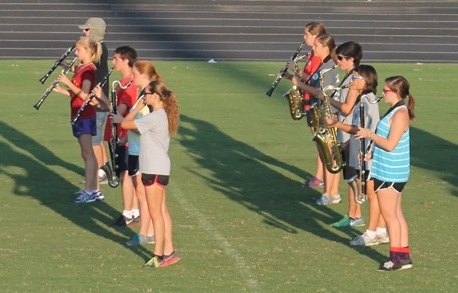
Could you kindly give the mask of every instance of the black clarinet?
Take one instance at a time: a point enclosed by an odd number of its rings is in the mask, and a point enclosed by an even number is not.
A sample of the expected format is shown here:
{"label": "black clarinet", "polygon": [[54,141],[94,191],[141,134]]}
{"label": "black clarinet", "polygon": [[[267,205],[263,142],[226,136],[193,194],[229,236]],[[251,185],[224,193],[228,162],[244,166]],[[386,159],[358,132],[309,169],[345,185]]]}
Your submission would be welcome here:
{"label": "black clarinet", "polygon": [[[281,70],[272,84],[271,88],[266,92],[266,95],[270,97],[282,78],[285,73],[287,72],[288,68],[288,64],[286,64],[284,68],[284,69]],[[297,57],[297,56],[303,48],[305,44],[305,42],[302,42],[295,52],[291,58],[291,60],[295,60]]]}
{"label": "black clarinet", "polygon": [[[118,155],[116,151],[119,139],[117,130],[118,124],[116,123],[112,123],[112,133],[111,137],[109,141],[109,152],[111,164],[113,172],[113,182],[119,182],[119,178],[120,176],[119,172]],[[128,82],[125,86],[122,86],[120,82],[116,80],[112,83],[111,102],[111,113],[117,114],[117,102],[116,83],[122,89],[126,89],[134,82],[132,81]],[[109,182],[110,186],[115,187],[110,184],[110,180]]]}
{"label": "black clarinet", "polygon": [[[80,118],[80,117],[85,110],[91,102],[95,96],[96,95],[92,92],[91,92],[88,97],[78,111],[76,115],[71,121],[72,125],[75,125],[78,121]],[[114,66],[113,68],[111,68],[107,75],[106,75],[102,81],[97,84],[97,86],[103,87],[106,83],[107,82],[109,77],[114,70]]]}
{"label": "black clarinet", "polygon": [[[366,145],[365,138],[360,139],[360,181],[361,187],[360,194],[355,193],[355,202],[359,204],[361,204],[365,202],[367,198],[366,175],[366,163],[365,159],[366,149]],[[363,102],[364,94],[360,99],[359,112],[360,110],[359,117],[360,127],[363,128],[365,127],[365,111]]]}
{"label": "black clarinet", "polygon": [[[51,84],[40,98],[38,102],[33,106],[36,110],[39,110],[42,104],[48,96],[57,85],[59,82],[56,78],[52,84]],[[63,74],[67,74],[70,70],[71,68],[78,58],[76,56],[67,66],[62,72]]]}
{"label": "black clarinet", "polygon": [[67,57],[70,54],[75,50],[75,46],[71,46],[57,59],[53,65],[43,77],[38,80],[43,84],[47,79],[54,71]]}

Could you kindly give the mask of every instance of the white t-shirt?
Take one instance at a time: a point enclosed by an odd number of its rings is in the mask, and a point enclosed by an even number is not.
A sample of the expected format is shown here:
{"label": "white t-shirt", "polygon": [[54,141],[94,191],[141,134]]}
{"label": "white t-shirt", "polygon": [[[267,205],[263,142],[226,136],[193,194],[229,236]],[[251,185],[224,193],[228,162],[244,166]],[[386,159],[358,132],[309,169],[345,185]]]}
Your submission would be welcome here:
{"label": "white t-shirt", "polygon": [[134,121],[140,133],[140,146],[139,167],[139,171],[143,174],[166,175],[170,175],[171,163],[168,154],[170,139],[167,115],[164,109],[155,109],[154,111]]}

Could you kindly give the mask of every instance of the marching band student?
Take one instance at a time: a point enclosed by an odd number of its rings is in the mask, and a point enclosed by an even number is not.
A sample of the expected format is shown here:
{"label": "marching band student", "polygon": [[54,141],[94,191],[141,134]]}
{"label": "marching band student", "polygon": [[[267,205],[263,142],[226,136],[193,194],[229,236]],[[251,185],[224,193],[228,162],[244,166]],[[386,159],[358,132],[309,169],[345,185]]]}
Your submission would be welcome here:
{"label": "marching band student", "polygon": [[[89,96],[96,82],[95,75],[96,69],[94,62],[99,60],[101,53],[101,45],[93,39],[88,37],[81,37],[76,43],[75,54],[80,62],[75,71],[71,81],[65,74],[61,73],[57,78],[57,80],[68,87],[68,89],[57,86],[52,90],[70,97],[71,116],[72,120],[76,116],[78,111]],[[75,203],[82,203],[93,202],[97,200],[104,200],[104,194],[98,189],[97,176],[98,164],[91,144],[92,136],[96,134],[96,114],[93,105],[89,105],[81,115],[79,120],[72,126],[73,134],[78,140],[85,165],[85,188],[76,192]]]}
{"label": "marching band student", "polygon": [[[297,86],[300,90],[307,92],[311,95],[311,104],[316,103],[318,95],[322,94],[320,87],[320,72],[326,69],[330,69],[323,77],[324,86],[335,85],[338,83],[339,77],[337,70],[333,68],[335,65],[334,58],[335,60],[335,49],[336,47],[334,39],[329,34],[326,34],[315,37],[313,48],[314,55],[318,57],[323,62],[320,66],[310,78],[309,83],[305,84],[301,78],[297,76],[293,76],[291,80],[293,84]],[[315,202],[319,205],[326,205],[340,202],[341,200],[340,194],[338,193],[339,173],[335,174],[328,171],[323,164],[324,178],[324,192],[320,198]],[[324,162],[323,157],[320,161]]]}
{"label": "marching band student", "polygon": [[[106,149],[103,141],[103,137],[106,120],[107,120],[108,110],[102,107],[95,107],[96,115],[96,120],[97,134],[92,137],[92,143],[99,167],[98,174],[98,183],[105,183],[109,180],[112,180],[112,170],[110,166]],[[96,72],[96,81],[97,83],[103,80],[108,73],[108,50],[106,45],[104,42],[104,38],[106,30],[106,22],[101,18],[89,18],[84,24],[77,26],[81,29],[84,36],[90,37],[101,44],[102,48],[100,60],[94,63],[97,69]],[[103,87],[103,91],[106,97],[109,95],[109,81]]]}
{"label": "marching band student", "polygon": [[[168,152],[170,141],[170,136],[177,133],[179,121],[179,110],[175,94],[165,86],[165,85],[160,79],[149,83],[144,92],[144,103],[140,103],[136,108],[123,119],[121,126],[125,129],[138,130],[140,134],[140,171],[142,174],[142,181],[145,187],[147,200],[150,213],[153,220],[155,237],[154,256],[149,261],[144,264],[144,267],[165,267],[173,264],[179,261],[180,257],[176,255],[173,247],[172,236],[172,221],[168,210],[165,189],[169,181],[171,164]],[[153,108],[152,112],[140,118],[135,119],[136,114],[148,105]]]}
{"label": "marching band student", "polygon": [[[389,260],[380,266],[379,271],[394,271],[412,268],[413,264],[410,257],[408,226],[402,210],[402,192],[409,178],[410,172],[410,141],[409,128],[410,120],[415,118],[414,111],[415,101],[413,96],[410,92],[409,82],[402,76],[393,76],[385,79],[383,93],[384,101],[392,106],[379,121],[375,134],[370,128],[360,128],[356,135],[357,139],[370,138],[374,144],[372,168],[369,176],[374,179],[374,186],[382,215],[386,221],[390,236],[390,255]],[[407,106],[404,102],[408,98]]]}
{"label": "marching band student", "polygon": [[[354,107],[353,120],[345,123],[338,120],[330,122],[328,119],[328,125],[336,127],[343,131],[351,134],[349,144],[349,158],[348,163],[350,167],[357,170],[358,174],[350,180],[356,180],[359,186],[360,182],[357,176],[362,174],[362,166],[360,158],[361,147],[360,143],[354,136],[360,125],[361,114],[360,109],[363,108],[364,112],[363,120],[366,127],[374,131],[379,120],[379,114],[378,99],[375,94],[378,83],[376,70],[371,65],[360,65],[354,68],[351,78],[351,87],[354,93],[357,93],[360,97]],[[373,180],[368,180],[365,178],[366,193],[369,201],[369,220],[367,230],[361,235],[350,241],[350,244],[355,246],[360,245],[367,246],[371,246],[389,242],[385,221],[381,215],[377,199],[374,188]],[[342,227],[351,226],[351,216],[361,208],[355,209],[355,205],[359,207],[354,198],[349,198],[349,204],[348,213],[343,220],[337,222],[340,226],[335,223],[330,225],[336,227]],[[368,160],[364,167],[364,174],[368,174],[371,167],[371,160]],[[365,146],[369,146],[370,139],[366,139]]]}
{"label": "marching band student", "polygon": [[[304,41],[307,46],[311,48],[313,47],[316,37],[327,33],[325,27],[322,23],[316,22],[311,22],[306,24],[304,32]],[[300,72],[300,80],[307,81],[311,75],[315,73],[322,63],[322,59],[314,54],[313,50],[311,50],[305,65],[302,72]],[[320,187],[324,185],[323,178],[323,164],[317,152],[317,165],[315,175],[311,178],[303,183],[303,186],[314,188],[315,187]],[[311,101],[310,102],[311,97],[309,92],[305,91],[303,93],[303,103],[304,107],[303,109],[305,113],[310,113]],[[292,59],[288,63],[288,67],[293,70],[295,70],[295,65]],[[291,80],[294,75],[287,73],[284,76],[284,78]],[[310,115],[306,115],[308,125],[311,126]]]}
{"label": "marching band student", "polygon": [[[359,65],[363,55],[362,47],[356,42],[349,41],[338,46],[336,50],[337,62],[339,66],[346,74],[339,86],[342,89],[336,93],[334,97],[329,99],[330,105],[337,110],[337,117],[339,122],[344,122],[351,123],[356,102],[359,94],[354,90],[349,91],[348,87],[352,79],[359,75],[352,75],[355,67]],[[360,205],[355,202],[353,189],[348,184],[348,213],[339,221],[331,224],[332,227],[364,226],[364,221],[361,215],[361,210]],[[342,171],[344,180],[349,183],[357,177],[356,169],[349,165],[350,155],[349,145],[350,139],[350,134],[339,129],[337,132],[337,138],[340,144],[343,166]]]}
{"label": "marching band student", "polygon": [[[140,220],[139,214],[138,201],[134,191],[133,179],[128,174],[128,146],[127,131],[118,126],[116,128],[118,140],[115,150],[115,154],[117,157],[117,163],[118,167],[116,172],[121,181],[123,204],[123,211],[121,215],[114,223],[115,226],[126,226]],[[133,82],[132,68],[137,59],[137,52],[133,48],[126,46],[122,46],[115,49],[113,56],[113,62],[114,70],[121,73],[122,78],[115,90],[116,100],[116,106],[117,114],[123,117],[127,115],[135,103],[138,95],[137,88]],[[111,103],[99,85],[92,90],[97,98],[103,101],[105,104],[110,105]],[[107,123],[105,130],[105,141],[111,142],[112,138],[112,123]]]}
{"label": "marching band student", "polygon": [[[145,187],[144,187],[141,179],[142,175],[139,169],[139,156],[141,151],[140,140],[140,134],[134,129],[128,129],[128,145],[129,159],[128,163],[129,169],[129,175],[132,177],[136,194],[140,207],[140,226],[138,234],[134,235],[130,240],[125,243],[129,246],[136,246],[148,243],[154,243],[154,227],[151,216],[149,212],[148,202],[145,193]],[[136,85],[142,97],[146,88],[151,81],[159,80],[161,78],[153,64],[145,60],[141,60],[134,63],[132,70],[134,84]],[[136,120],[149,113],[148,107],[141,107],[142,109],[136,113],[135,118]],[[123,121],[124,117],[120,115],[112,115],[112,123],[120,123]],[[131,109],[131,111],[144,101],[140,97]]]}

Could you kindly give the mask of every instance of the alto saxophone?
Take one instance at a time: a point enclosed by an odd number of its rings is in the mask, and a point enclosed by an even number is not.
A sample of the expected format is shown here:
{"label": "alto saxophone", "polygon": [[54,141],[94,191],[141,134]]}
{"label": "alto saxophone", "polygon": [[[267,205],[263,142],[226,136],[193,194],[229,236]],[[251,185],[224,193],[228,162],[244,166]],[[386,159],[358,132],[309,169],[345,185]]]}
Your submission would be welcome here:
{"label": "alto saxophone", "polygon": [[[297,86],[293,86],[290,90],[283,95],[283,96],[287,98],[289,105],[290,109],[290,113],[293,120],[299,120],[303,118],[305,116],[303,102],[303,92]],[[308,53],[308,54],[300,56],[297,57],[293,59],[295,70],[295,75],[299,77],[299,71],[297,62],[302,59],[310,55],[310,53]]]}
{"label": "alto saxophone", "polygon": [[320,71],[320,83],[324,98],[318,105],[319,118],[318,125],[312,138],[317,144],[318,150],[327,170],[331,173],[335,174],[341,171],[342,167],[342,159],[340,149],[340,145],[337,139],[337,127],[327,127],[324,122],[326,118],[330,118],[332,114],[330,106],[330,98],[334,92],[341,89],[341,88],[330,85],[324,87],[324,82],[323,78],[324,74],[337,67],[337,65],[329,69],[324,69]]}

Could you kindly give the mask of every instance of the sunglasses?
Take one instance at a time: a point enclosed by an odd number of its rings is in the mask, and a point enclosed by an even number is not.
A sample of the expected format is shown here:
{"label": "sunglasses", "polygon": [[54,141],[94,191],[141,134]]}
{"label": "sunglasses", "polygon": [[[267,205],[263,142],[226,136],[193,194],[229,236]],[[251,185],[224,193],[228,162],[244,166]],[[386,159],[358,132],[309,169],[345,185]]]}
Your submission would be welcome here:
{"label": "sunglasses", "polygon": [[389,92],[395,92],[393,93],[397,92],[391,89],[383,89],[383,93],[385,94]]}
{"label": "sunglasses", "polygon": [[364,80],[364,77],[357,75],[351,75],[351,80]]}
{"label": "sunglasses", "polygon": [[347,59],[348,57],[340,55],[338,55],[337,58],[340,62],[341,61],[344,59]]}
{"label": "sunglasses", "polygon": [[90,30],[89,28],[88,28],[83,30],[86,32]]}

